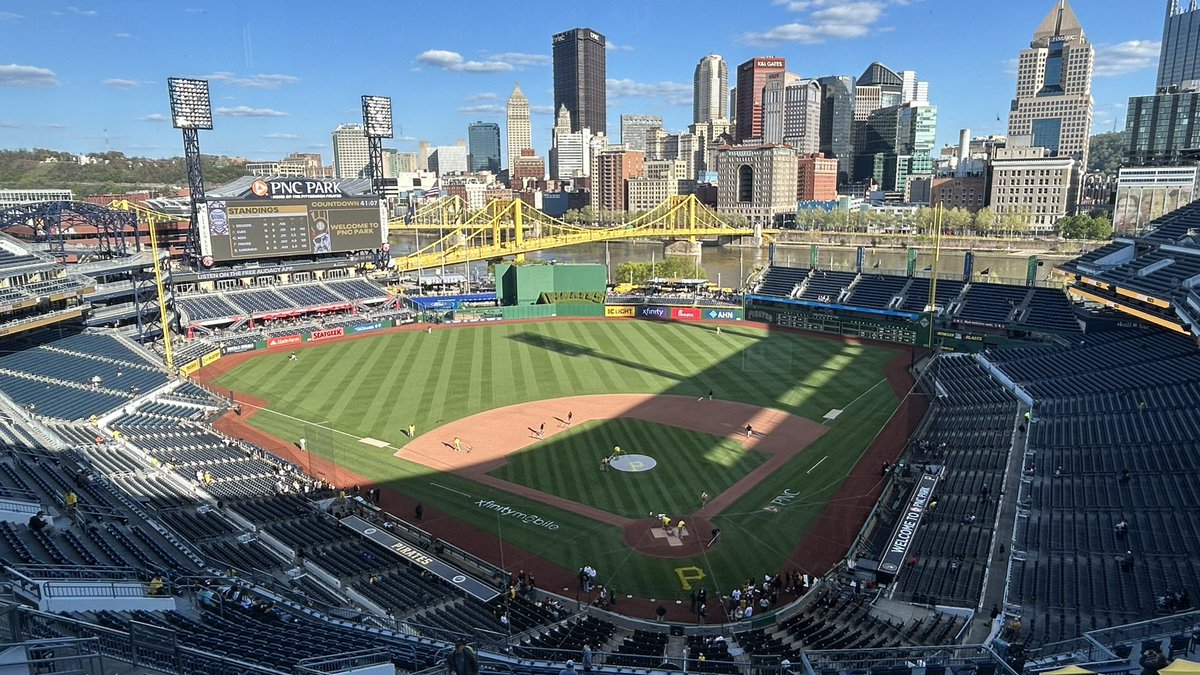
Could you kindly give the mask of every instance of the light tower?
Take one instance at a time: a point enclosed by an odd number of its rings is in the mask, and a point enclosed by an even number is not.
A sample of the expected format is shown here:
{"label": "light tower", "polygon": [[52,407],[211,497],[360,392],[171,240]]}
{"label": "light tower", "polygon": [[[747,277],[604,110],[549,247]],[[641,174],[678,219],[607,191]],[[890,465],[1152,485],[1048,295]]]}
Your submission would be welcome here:
{"label": "light tower", "polygon": [[372,181],[372,189],[380,199],[384,199],[384,186],[382,150],[382,138],[393,138],[392,104],[390,97],[365,95],[361,96],[364,132],[368,140],[368,167]]}
{"label": "light tower", "polygon": [[182,130],[191,206],[188,232],[185,247],[185,257],[194,262],[200,251],[198,220],[199,209],[205,198],[198,133],[200,129],[209,130],[213,128],[208,80],[185,78],[168,78],[168,83],[172,123],[175,128]]}

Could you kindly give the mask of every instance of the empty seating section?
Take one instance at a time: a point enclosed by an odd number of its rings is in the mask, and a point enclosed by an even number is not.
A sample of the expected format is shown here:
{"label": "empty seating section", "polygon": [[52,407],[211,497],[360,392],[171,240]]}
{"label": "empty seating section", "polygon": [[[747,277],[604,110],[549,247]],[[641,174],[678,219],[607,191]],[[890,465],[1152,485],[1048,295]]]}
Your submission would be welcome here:
{"label": "empty seating section", "polygon": [[304,285],[284,286],[277,288],[281,294],[292,301],[296,307],[312,307],[328,305],[343,305],[348,304],[346,300],[320,284],[306,284]]}
{"label": "empty seating section", "polygon": [[213,320],[222,320],[244,315],[244,311],[219,294],[207,294],[205,295],[185,296],[177,299],[176,303],[186,316],[186,321],[193,322],[201,322]]}
{"label": "empty seating section", "polygon": [[907,459],[914,472],[931,465],[944,467],[935,492],[936,508],[927,509],[910,547],[908,565],[898,574],[896,597],[924,604],[977,606],[989,561],[994,523],[1008,458],[1016,432],[1018,403],[971,357],[942,355],[927,369],[940,395],[935,398],[924,435],[911,441]]}
{"label": "empty seating section", "polygon": [[756,292],[761,295],[787,298],[791,297],[796,288],[802,283],[809,273],[809,269],[770,266],[766,271]]}
{"label": "empty seating section", "polygon": [[101,414],[119,407],[129,401],[131,397],[127,394],[61,386],[47,381],[0,373],[0,390],[22,406],[30,406],[36,414],[48,417],[70,420],[85,419],[94,414]]}
{"label": "empty seating section", "polygon": [[[914,277],[908,287],[901,305],[901,309],[916,312],[924,312],[929,304],[931,280],[927,278],[918,278]],[[959,296],[963,287],[963,282],[947,279],[938,279],[936,290],[936,306],[945,309],[951,301]]]}
{"label": "empty seating section", "polygon": [[1080,324],[1074,317],[1073,304],[1061,290],[1035,287],[1028,299],[1028,308],[1019,321],[1020,324],[1057,332],[1080,332]]}
{"label": "empty seating section", "polygon": [[364,301],[385,299],[389,296],[385,289],[366,279],[348,279],[325,282],[328,288],[337,294],[349,300],[357,300]]}
{"label": "empty seating section", "polygon": [[905,277],[863,274],[853,288],[852,293],[845,303],[853,306],[883,309],[890,307],[893,299],[902,292],[909,280]]}
{"label": "empty seating section", "polygon": [[1163,612],[1159,598],[1182,591],[1196,598],[1200,592],[1200,461],[1195,451],[1200,428],[1195,412],[1200,406],[1200,359],[1189,339],[1157,329],[1121,329],[1087,334],[1079,345],[997,349],[987,357],[1035,398],[1035,419],[1030,428],[1029,448],[1019,502],[1025,516],[1018,518],[1013,548],[1024,555],[1014,560],[1009,577],[1008,602],[1021,606],[1030,642],[1047,643],[1072,638],[1083,632],[1152,618]]}
{"label": "empty seating section", "polygon": [[1030,289],[1026,287],[992,284],[972,283],[968,287],[964,296],[962,307],[954,317],[960,320],[1002,325],[1007,323],[1017,307],[1023,305]]}
{"label": "empty seating section", "polygon": [[277,314],[298,311],[290,300],[271,288],[256,289],[239,291],[229,293],[225,296],[232,304],[242,310],[241,314],[253,316]]}
{"label": "empty seating section", "polygon": [[802,299],[828,303],[834,303],[838,302],[843,291],[854,279],[856,275],[852,273],[834,271],[814,270],[802,287],[802,292],[798,297]]}

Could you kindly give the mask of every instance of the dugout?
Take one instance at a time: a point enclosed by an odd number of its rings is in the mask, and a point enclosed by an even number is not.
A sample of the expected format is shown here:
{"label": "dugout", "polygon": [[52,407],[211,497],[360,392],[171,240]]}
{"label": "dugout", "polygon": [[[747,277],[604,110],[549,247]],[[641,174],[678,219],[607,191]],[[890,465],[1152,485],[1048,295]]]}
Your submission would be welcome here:
{"label": "dugout", "polygon": [[500,305],[506,306],[538,304],[539,298],[552,303],[568,300],[573,297],[579,299],[591,296],[599,297],[602,304],[607,282],[607,267],[601,264],[545,264],[517,265],[509,263],[496,264],[495,271],[497,294]]}

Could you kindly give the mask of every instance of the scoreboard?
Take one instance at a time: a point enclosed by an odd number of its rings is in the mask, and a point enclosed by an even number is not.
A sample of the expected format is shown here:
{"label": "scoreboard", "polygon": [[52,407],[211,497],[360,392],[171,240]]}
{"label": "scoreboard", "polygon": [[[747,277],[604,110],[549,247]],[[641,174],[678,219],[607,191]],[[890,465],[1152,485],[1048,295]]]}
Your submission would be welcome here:
{"label": "scoreboard", "polygon": [[316,255],[378,249],[386,242],[386,214],[380,200],[374,197],[354,198],[338,197],[323,199],[281,199],[211,200],[207,202],[206,216],[201,223],[201,251],[215,262],[222,262],[299,255]]}

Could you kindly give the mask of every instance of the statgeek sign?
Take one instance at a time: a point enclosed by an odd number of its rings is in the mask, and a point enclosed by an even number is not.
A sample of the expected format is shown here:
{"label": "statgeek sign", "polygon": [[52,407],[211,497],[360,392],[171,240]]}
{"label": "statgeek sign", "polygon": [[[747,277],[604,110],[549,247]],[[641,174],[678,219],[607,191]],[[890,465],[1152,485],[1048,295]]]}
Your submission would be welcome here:
{"label": "statgeek sign", "polygon": [[302,339],[300,333],[291,335],[269,338],[267,341],[267,348],[275,348],[302,344]]}
{"label": "statgeek sign", "polygon": [[931,500],[939,478],[937,474],[924,473],[916,485],[908,505],[899,518],[896,528],[891,537],[880,565],[880,571],[890,575],[896,575],[904,561],[923,515]]}
{"label": "statgeek sign", "polygon": [[495,599],[499,594],[495,588],[469,576],[448,564],[410,545],[391,534],[356,516],[350,516],[339,521],[344,525],[353,529],[368,539],[402,557],[414,564],[452,584],[461,590],[486,603]]}
{"label": "statgeek sign", "polygon": [[336,327],[338,328],[333,328],[310,332],[309,342],[314,342],[343,336],[346,333],[344,327]]}

